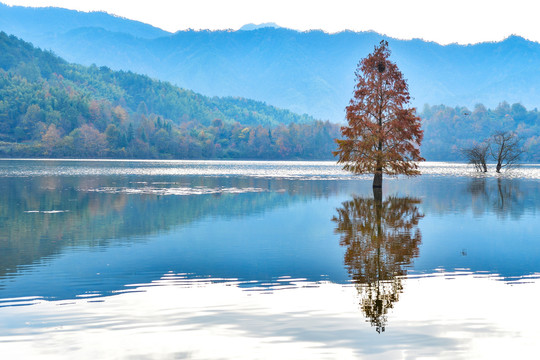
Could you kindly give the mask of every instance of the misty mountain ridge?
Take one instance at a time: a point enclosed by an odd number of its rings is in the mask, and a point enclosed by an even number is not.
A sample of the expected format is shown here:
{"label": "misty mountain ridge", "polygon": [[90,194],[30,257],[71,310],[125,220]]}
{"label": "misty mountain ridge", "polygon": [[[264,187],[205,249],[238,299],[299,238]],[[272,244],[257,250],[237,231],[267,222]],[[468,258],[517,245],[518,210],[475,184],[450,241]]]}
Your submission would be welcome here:
{"label": "misty mountain ridge", "polygon": [[513,35],[503,41],[466,45],[442,45],[417,39],[411,40],[397,40],[372,32],[357,32],[347,31],[331,34],[318,30],[302,32],[289,29],[255,25],[250,31],[181,31],[171,34],[148,25],[102,13],[84,13],[55,8],[39,9],[0,5],[0,30],[20,36],[42,48],[50,49],[67,60],[86,65],[104,65],[116,70],[129,70],[173,83],[209,96],[239,96],[256,99],[283,108],[336,122],[344,122],[344,109],[352,95],[354,84],[354,72],[359,61],[374,49],[383,38],[389,41],[392,52],[391,60],[397,63],[408,82],[413,105],[421,109],[425,103],[472,107],[479,102],[489,107],[496,107],[500,102],[521,103],[528,108],[537,108],[540,90],[536,85],[540,80],[540,44]]}
{"label": "misty mountain ridge", "polygon": [[4,32],[16,34],[18,32],[23,39],[25,35],[31,35],[41,32],[44,37],[66,32],[81,27],[91,27],[102,28],[112,32],[127,33],[137,37],[150,39],[165,36],[171,35],[171,33],[148,24],[132,20],[119,16],[100,11],[96,12],[87,12],[51,7],[31,7],[11,6],[0,3],[0,26]]}
{"label": "misty mountain ridge", "polygon": [[271,22],[267,22],[267,23],[256,24],[252,23],[247,24],[238,29],[240,31],[249,31],[256,30],[264,28],[281,28],[281,26],[280,26],[275,23]]}

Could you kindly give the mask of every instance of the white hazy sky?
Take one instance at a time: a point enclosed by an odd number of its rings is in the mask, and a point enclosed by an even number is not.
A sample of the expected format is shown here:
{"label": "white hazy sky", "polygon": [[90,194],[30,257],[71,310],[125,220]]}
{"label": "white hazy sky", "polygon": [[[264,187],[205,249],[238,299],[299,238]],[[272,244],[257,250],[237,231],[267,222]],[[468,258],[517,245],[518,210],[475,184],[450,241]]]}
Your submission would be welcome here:
{"label": "white hazy sky", "polygon": [[321,29],[331,33],[347,29],[358,31],[372,30],[400,39],[420,38],[445,44],[452,43],[462,44],[501,40],[510,35],[519,35],[531,40],[540,42],[540,0],[384,0],[194,0],[0,0],[7,4],[39,7],[44,6],[52,6],[85,11],[102,11],[147,23],[171,32],[187,29],[237,29],[248,23],[274,22],[281,26],[299,30]]}

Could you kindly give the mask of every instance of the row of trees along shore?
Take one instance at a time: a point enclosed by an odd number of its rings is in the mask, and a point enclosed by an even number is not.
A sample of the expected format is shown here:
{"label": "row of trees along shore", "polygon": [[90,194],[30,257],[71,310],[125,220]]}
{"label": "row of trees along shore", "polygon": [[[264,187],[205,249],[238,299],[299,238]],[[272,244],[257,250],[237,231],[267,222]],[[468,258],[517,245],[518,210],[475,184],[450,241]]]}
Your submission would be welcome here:
{"label": "row of trees along shore", "polygon": [[[81,124],[67,134],[63,127],[53,121],[49,122],[42,121],[47,115],[36,105],[30,106],[24,117],[31,124],[38,124],[28,128],[29,139],[18,142],[0,141],[0,156],[17,157],[42,157],[121,158],[201,159],[292,159],[296,158],[313,159],[330,159],[334,144],[333,139],[338,135],[339,127],[328,122],[316,121],[309,123],[293,123],[267,127],[260,125],[244,125],[238,122],[229,123],[216,119],[206,126],[195,120],[184,122],[178,125],[155,114],[130,116],[121,106],[112,107],[106,102],[103,110],[114,120],[103,128],[96,127],[94,122],[80,117]],[[100,107],[91,102],[90,107]]]}

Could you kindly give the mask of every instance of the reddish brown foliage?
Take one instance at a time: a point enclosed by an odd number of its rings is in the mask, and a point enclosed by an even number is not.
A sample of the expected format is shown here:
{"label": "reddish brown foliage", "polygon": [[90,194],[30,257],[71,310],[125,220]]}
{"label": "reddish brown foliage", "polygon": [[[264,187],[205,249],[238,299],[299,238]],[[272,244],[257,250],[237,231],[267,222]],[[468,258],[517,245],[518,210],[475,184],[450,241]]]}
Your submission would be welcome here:
{"label": "reddish brown foliage", "polygon": [[[396,64],[388,60],[390,53],[387,41],[382,41],[375,51],[360,62],[355,74],[357,82],[354,95],[346,109],[347,126],[342,127],[343,140],[337,140],[338,148],[334,155],[339,156],[338,163],[344,164],[344,169],[357,174],[363,174],[370,173],[375,174],[374,186],[379,188],[382,183],[382,174],[396,175],[401,174],[412,176],[419,175],[417,162],[425,160],[420,156],[419,148],[423,137],[423,132],[420,125],[420,118],[415,115],[415,108],[406,108],[410,100],[407,84]],[[378,176],[380,183],[376,184]]]}

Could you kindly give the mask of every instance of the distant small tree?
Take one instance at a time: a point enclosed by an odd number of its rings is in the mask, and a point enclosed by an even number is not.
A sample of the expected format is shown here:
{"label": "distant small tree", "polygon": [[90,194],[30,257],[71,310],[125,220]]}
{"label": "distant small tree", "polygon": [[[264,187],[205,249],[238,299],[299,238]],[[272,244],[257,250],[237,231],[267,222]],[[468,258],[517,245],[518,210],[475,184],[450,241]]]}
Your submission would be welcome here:
{"label": "distant small tree", "polygon": [[92,126],[84,123],[81,127],[76,129],[69,134],[73,139],[75,146],[76,144],[78,155],[85,157],[99,157],[103,156],[106,148],[107,143],[105,134],[100,133],[99,131]]}
{"label": "distant small tree", "polygon": [[112,114],[113,122],[118,125],[124,124],[126,122],[129,117],[127,112],[122,106],[118,105],[119,106],[114,107],[111,112]]}
{"label": "distant small tree", "polygon": [[425,160],[420,156],[420,146],[423,136],[419,117],[415,116],[415,108],[405,108],[410,100],[408,86],[396,64],[389,60],[390,52],[387,41],[381,41],[380,45],[369,55],[360,62],[356,74],[357,83],[355,88],[354,95],[346,109],[347,126],[342,127],[341,131],[344,139],[336,141],[339,149],[333,153],[339,157],[338,163],[343,164],[344,169],[357,174],[374,174],[373,188],[382,188],[383,173],[394,175],[403,174],[409,176],[420,175],[417,162]]}
{"label": "distant small tree", "polygon": [[478,143],[468,148],[464,148],[460,150],[462,154],[468,162],[468,163],[473,165],[476,171],[481,172],[487,172],[487,159],[489,147],[489,142],[486,141],[479,144]]}
{"label": "distant small tree", "polygon": [[505,131],[498,131],[493,134],[490,141],[490,151],[493,158],[496,162],[496,172],[499,174],[502,168],[510,168],[516,165],[523,152],[521,144],[521,139],[515,132]]}
{"label": "distant small tree", "polygon": [[55,149],[58,145],[61,139],[61,133],[54,124],[50,124],[46,132],[42,137],[42,141],[44,145],[45,148],[44,155],[52,155]]}
{"label": "distant small tree", "polygon": [[113,124],[109,124],[106,129],[105,134],[106,140],[108,144],[110,150],[114,150],[115,148],[119,147],[120,144],[121,134],[120,130]]}

